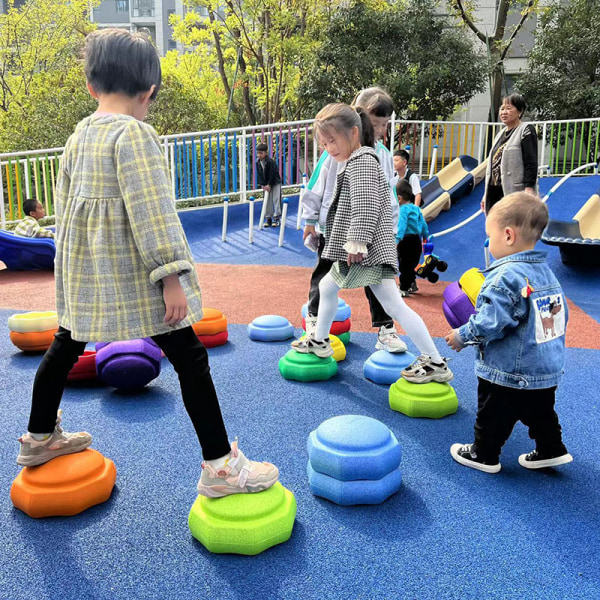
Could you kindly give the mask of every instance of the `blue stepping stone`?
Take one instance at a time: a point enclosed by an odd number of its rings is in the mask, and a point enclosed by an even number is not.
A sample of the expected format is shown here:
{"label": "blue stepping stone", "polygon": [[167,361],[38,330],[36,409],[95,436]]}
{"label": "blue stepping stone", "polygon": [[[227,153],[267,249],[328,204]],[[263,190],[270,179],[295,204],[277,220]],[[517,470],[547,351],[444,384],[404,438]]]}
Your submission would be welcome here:
{"label": "blue stepping stone", "polygon": [[[334,321],[345,321],[351,317],[351,307],[342,298],[338,298],[338,307],[337,312],[334,318]],[[308,311],[308,304],[303,304],[301,312],[303,318],[306,318]]]}
{"label": "blue stepping stone", "polygon": [[312,493],[337,504],[345,506],[363,504],[379,504],[398,491],[402,483],[401,471],[397,468],[379,480],[366,480],[342,481],[318,472],[314,470],[309,461],[307,469],[310,488]]}
{"label": "blue stepping stone", "polygon": [[250,339],[257,341],[262,341],[266,342],[286,340],[294,336],[294,327],[286,318],[276,315],[264,315],[254,319],[247,327],[247,331]]}
{"label": "blue stepping stone", "polygon": [[316,471],[342,481],[367,480],[379,480],[399,467],[401,456],[401,448],[395,436],[383,423],[370,417],[354,415],[343,415],[326,420],[309,435],[307,446],[311,466]]}
{"label": "blue stepping stone", "polygon": [[401,376],[402,371],[416,360],[416,356],[409,352],[397,353],[391,353],[384,350],[379,350],[374,353],[364,362],[363,373],[366,378],[375,383],[390,385],[396,382]]}

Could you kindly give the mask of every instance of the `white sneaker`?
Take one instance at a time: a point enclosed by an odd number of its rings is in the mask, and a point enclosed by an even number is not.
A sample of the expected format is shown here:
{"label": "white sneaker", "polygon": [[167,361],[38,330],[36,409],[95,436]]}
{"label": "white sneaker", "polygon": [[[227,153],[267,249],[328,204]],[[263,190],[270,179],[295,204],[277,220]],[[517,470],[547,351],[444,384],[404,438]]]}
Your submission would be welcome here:
{"label": "white sneaker", "polygon": [[387,327],[385,326],[381,326],[378,333],[378,337],[376,345],[376,350],[384,350],[391,353],[401,353],[407,351],[407,346],[398,335],[394,327],[394,326]]}
{"label": "white sneaker", "polygon": [[334,352],[331,346],[329,337],[319,342],[308,336],[306,336],[298,340],[293,341],[291,344],[292,349],[297,351],[297,352],[306,354],[311,353],[321,358],[327,358],[333,355]]}
{"label": "white sneaker", "polygon": [[406,380],[412,383],[422,384],[433,381],[442,383],[451,381],[454,375],[447,365],[446,359],[442,358],[442,363],[437,363],[428,355],[420,355],[417,360],[408,367],[402,371],[402,377]]}
{"label": "white sneaker", "polygon": [[309,337],[314,337],[316,331],[317,321],[318,317],[316,316],[307,315],[305,319],[306,335]]}

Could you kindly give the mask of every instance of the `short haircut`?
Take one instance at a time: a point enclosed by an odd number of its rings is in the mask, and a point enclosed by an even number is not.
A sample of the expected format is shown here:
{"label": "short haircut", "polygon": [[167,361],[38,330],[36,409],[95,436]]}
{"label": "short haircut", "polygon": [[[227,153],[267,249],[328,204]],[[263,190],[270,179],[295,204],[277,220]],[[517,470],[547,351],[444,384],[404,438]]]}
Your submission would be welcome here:
{"label": "short haircut", "polygon": [[401,157],[407,161],[408,162],[410,158],[410,155],[407,150],[401,149],[394,152],[393,156],[397,156]]}
{"label": "short haircut", "polygon": [[365,111],[358,108],[357,110],[348,105],[341,103],[334,103],[326,106],[316,115],[314,125],[316,134],[320,134],[332,129],[348,138],[350,137],[350,132],[353,127],[357,127],[361,145],[373,147],[374,143],[374,132],[368,116]]}
{"label": "short haircut", "polygon": [[414,204],[415,198],[412,188],[408,181],[402,177],[396,184],[396,193],[399,199],[401,198],[409,202]]}
{"label": "short haircut", "polygon": [[522,191],[509,194],[492,206],[488,214],[488,218],[494,218],[500,228],[511,227],[516,228],[528,242],[536,242],[540,239],[549,219],[547,206],[539,197]]}
{"label": "short haircut", "polygon": [[30,216],[30,212],[34,212],[37,208],[38,201],[35,199],[26,199],[23,203],[23,211],[26,216]]}
{"label": "short haircut", "polygon": [[259,152],[268,152],[268,145],[265,143],[259,143],[256,147],[256,151]]}
{"label": "short haircut", "polygon": [[390,117],[394,111],[394,105],[391,96],[383,89],[379,87],[370,87],[359,92],[354,99],[352,103],[352,107],[360,107],[364,109],[370,114],[377,117]]}
{"label": "short haircut", "polygon": [[122,93],[130,97],[134,97],[138,94],[150,90],[152,86],[156,87],[150,99],[155,99],[161,84],[161,71],[160,60],[157,50],[145,33],[131,33],[122,29],[108,28],[94,31],[87,36],[85,48],[85,65],[84,69],[87,80],[95,91],[101,93]]}
{"label": "short haircut", "polygon": [[513,93],[504,97],[503,98],[503,103],[505,102],[515,107],[519,112],[522,117],[526,109],[526,103],[524,98],[521,94]]}

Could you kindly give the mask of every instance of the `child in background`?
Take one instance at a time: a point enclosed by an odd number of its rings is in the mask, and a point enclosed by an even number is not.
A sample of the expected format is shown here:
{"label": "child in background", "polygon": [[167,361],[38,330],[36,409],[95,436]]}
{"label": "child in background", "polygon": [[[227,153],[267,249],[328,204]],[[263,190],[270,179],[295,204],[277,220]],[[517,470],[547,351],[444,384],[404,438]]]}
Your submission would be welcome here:
{"label": "child in background", "polygon": [[[55,274],[59,327],[52,344],[41,361],[34,382],[28,433],[21,437],[17,463],[26,466],[40,465],[58,456],[82,451],[90,445],[93,438],[87,432],[69,433],[62,430],[60,404],[68,374],[89,341],[110,341],[152,337],[178,372],[184,404],[196,431],[204,457],[198,493],[211,497],[262,491],[277,482],[279,472],[274,465],[249,461],[234,443],[230,445],[209,368],[207,352],[190,325],[202,318],[201,295],[194,262],[174,206],[171,184],[161,144],[153,128],[142,122],[162,82],[159,54],[146,36],[118,29],[103,29],[91,33],[86,40],[85,71],[89,93],[98,100],[98,111],[81,121],[67,142],[59,170],[56,197],[57,224]],[[123,444],[136,443],[125,436]]]}
{"label": "child in background", "polygon": [[401,149],[393,153],[393,161],[395,173],[395,183],[403,179],[407,181],[410,185],[415,198],[414,204],[418,207],[420,207],[422,203],[422,190],[420,184],[419,177],[408,167],[408,163],[410,156],[407,150]]}
{"label": "child in background", "polygon": [[268,192],[267,204],[265,210],[265,217],[264,226],[268,227],[272,226],[277,228],[280,224],[282,192],[281,185],[281,179],[277,164],[268,154],[268,146],[264,143],[259,143],[256,148],[258,160],[257,161],[257,181],[264,191]]}
{"label": "child in background", "polygon": [[35,199],[26,199],[23,204],[23,212],[26,216],[15,228],[14,233],[21,236],[33,238],[54,238],[54,232],[39,225],[39,220],[45,217],[45,211],[43,205]]}
{"label": "child in background", "polygon": [[502,468],[499,459],[501,449],[519,420],[529,428],[529,435],[536,443],[535,450],[519,457],[520,466],[530,469],[558,466],[573,461],[563,443],[560,424],[554,408],[556,388],[562,376],[565,352],[565,333],[568,315],[566,301],[559,283],[546,263],[546,253],[534,249],[548,221],[548,209],[541,200],[525,192],[516,192],[507,196],[490,209],[486,222],[490,253],[497,259],[484,271],[486,278],[477,300],[477,313],[461,328],[452,330],[446,337],[448,345],[459,352],[465,345],[475,345],[478,351],[475,369],[478,380],[478,410],[475,425],[475,441],[471,444],[454,444],[450,450],[452,457],[460,464],[489,473],[497,473]]}
{"label": "child in background", "polygon": [[[322,257],[322,252],[325,245],[325,225],[335,186],[339,162],[324,151],[303,195],[303,217],[305,221],[304,239],[312,235],[317,236],[317,263],[311,277],[306,325],[307,335],[312,335],[316,326],[319,303],[319,282],[330,271],[333,262]],[[374,136],[362,145],[374,146],[379,161],[390,182],[393,175],[393,166],[390,151],[379,141],[384,137],[389,120],[393,112],[393,102],[389,94],[380,88],[374,87],[360,91],[354,102],[365,109],[371,123]],[[365,291],[369,303],[373,327],[378,328],[376,349],[394,353],[407,351],[407,346],[397,333],[392,319],[385,311],[370,289],[366,286]],[[390,204],[392,208],[394,233],[398,214],[398,204],[392,188],[390,188]]]}
{"label": "child in background", "polygon": [[396,192],[400,208],[396,238],[400,274],[399,279],[399,286],[402,297],[408,297],[413,289],[416,291],[416,268],[419,263],[422,249],[422,239],[429,237],[429,230],[421,211],[414,203],[415,199],[411,186],[406,179],[400,179],[396,185]]}
{"label": "child in background", "polygon": [[337,183],[333,200],[327,216],[326,227],[327,235],[322,256],[333,263],[329,273],[323,277],[319,286],[320,296],[319,312],[314,336],[307,336],[292,343],[292,348],[303,353],[312,353],[320,357],[327,357],[333,354],[329,338],[329,331],[337,310],[339,289],[370,286],[372,291],[385,310],[400,323],[422,354],[413,364],[402,372],[403,377],[414,383],[425,383],[431,381],[450,381],[453,377],[444,359],[440,356],[422,319],[404,303],[395,284],[397,269],[397,257],[392,228],[389,182],[379,164],[373,147],[361,146],[362,132],[372,127],[367,114],[361,108],[356,111],[346,104],[330,104],[320,111],[315,120],[315,129],[325,150],[339,163]]}

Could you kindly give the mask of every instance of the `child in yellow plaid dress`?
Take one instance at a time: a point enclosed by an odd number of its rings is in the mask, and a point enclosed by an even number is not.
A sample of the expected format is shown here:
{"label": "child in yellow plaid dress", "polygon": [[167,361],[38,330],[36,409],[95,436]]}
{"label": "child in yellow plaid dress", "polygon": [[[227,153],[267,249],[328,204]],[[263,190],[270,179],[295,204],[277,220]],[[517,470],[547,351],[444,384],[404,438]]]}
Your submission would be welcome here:
{"label": "child in yellow plaid dress", "polygon": [[89,341],[111,341],[151,337],[163,351],[179,375],[184,404],[198,436],[204,458],[198,493],[212,497],[263,491],[278,481],[278,470],[273,464],[252,462],[228,438],[210,372],[207,353],[190,326],[202,318],[201,295],[194,262],[174,206],[168,171],[157,133],[143,121],[161,83],[160,60],[155,48],[145,36],[115,29],[103,29],[87,36],[85,70],[89,93],[98,100],[98,111],[80,122],[64,149],[57,185],[56,212],[57,224],[55,274],[59,329],[35,376],[28,433],[21,437],[18,464],[26,466],[40,465],[60,455],[82,451],[92,443],[88,432],[66,433],[61,427],[60,403],[68,374]]}

